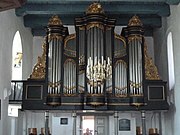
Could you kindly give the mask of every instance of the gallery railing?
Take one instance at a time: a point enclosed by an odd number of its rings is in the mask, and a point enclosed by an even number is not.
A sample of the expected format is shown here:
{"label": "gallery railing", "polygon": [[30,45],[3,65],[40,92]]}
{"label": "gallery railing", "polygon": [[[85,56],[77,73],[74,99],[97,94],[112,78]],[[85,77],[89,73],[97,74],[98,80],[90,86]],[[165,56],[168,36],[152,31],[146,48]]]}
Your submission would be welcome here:
{"label": "gallery railing", "polygon": [[23,82],[25,81],[21,80],[12,80],[11,83],[11,90],[9,94],[9,102],[12,103],[21,103],[22,102],[22,98],[23,86]]}

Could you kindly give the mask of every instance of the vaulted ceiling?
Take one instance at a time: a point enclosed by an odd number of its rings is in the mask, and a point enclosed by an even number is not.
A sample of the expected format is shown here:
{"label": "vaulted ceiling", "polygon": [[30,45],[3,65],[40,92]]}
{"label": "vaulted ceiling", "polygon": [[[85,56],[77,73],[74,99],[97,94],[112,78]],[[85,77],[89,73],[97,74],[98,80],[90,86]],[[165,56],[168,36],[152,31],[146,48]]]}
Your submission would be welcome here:
{"label": "vaulted ceiling", "polygon": [[[32,28],[32,32],[34,36],[41,35],[45,35],[44,27],[47,26],[48,21],[51,16],[56,14],[60,17],[64,25],[73,25],[74,23],[74,18],[77,17],[84,15],[85,12],[88,6],[93,2],[97,2],[97,1],[98,0],[27,0],[25,4],[20,7],[16,9],[16,15],[18,16],[22,16],[24,19],[24,26]],[[129,19],[134,15],[138,15],[141,19],[143,23],[146,28],[147,29],[151,31],[155,28],[161,27],[162,23],[162,17],[168,17],[170,14],[170,5],[174,5],[179,3],[180,1],[180,0],[99,0],[99,1],[103,7],[106,14],[111,17],[117,19],[117,25],[122,26],[127,25]],[[13,1],[17,1],[19,0],[15,0]]]}
{"label": "vaulted ceiling", "polygon": [[0,0],[0,11],[2,11],[15,8],[22,6],[25,2],[25,0]]}

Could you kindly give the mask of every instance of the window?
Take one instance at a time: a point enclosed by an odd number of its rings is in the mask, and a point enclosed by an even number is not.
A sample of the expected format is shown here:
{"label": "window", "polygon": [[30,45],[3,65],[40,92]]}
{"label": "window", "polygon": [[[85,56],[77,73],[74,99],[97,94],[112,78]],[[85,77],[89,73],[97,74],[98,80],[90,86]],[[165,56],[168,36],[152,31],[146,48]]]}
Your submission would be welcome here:
{"label": "window", "polygon": [[175,89],[174,88],[175,83],[174,70],[174,58],[173,53],[174,55],[173,50],[173,45],[172,38],[172,34],[171,31],[168,35],[167,40],[167,47],[168,61],[168,73],[169,79],[168,77],[169,86],[169,90]]}
{"label": "window", "polygon": [[19,32],[18,30],[15,34],[13,41],[12,52],[12,80],[22,80],[22,55],[23,57],[22,52],[22,48],[21,37]]}

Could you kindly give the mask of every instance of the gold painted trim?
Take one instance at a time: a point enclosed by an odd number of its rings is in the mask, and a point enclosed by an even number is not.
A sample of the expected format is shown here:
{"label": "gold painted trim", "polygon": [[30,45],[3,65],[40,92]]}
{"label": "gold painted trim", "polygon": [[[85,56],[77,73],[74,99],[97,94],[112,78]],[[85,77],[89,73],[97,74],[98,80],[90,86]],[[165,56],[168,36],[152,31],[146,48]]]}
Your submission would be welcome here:
{"label": "gold painted trim", "polygon": [[131,44],[129,43],[135,40],[137,40],[142,43],[142,39],[145,38],[141,35],[138,35],[135,34],[128,36],[128,44]]}
{"label": "gold painted trim", "polygon": [[124,48],[126,48],[126,39],[122,36],[116,33],[114,33],[115,40],[116,39],[121,40],[124,44]]}
{"label": "gold painted trim", "polygon": [[120,60],[116,61],[115,65],[115,69],[117,65],[122,63],[125,67],[127,70],[127,63],[123,60]]}
{"label": "gold painted trim", "polygon": [[52,88],[57,88],[55,87],[61,86],[61,81],[60,81],[53,83],[54,82],[50,82],[49,81],[48,86]]}
{"label": "gold painted trim", "polygon": [[117,58],[121,58],[127,55],[126,50],[127,49],[119,49],[121,50],[114,51],[114,57]]}
{"label": "gold painted trim", "polygon": [[[119,40],[123,42],[123,45],[124,49],[114,50],[114,56],[115,58],[119,58],[123,57],[127,55],[126,50],[126,39],[120,35],[116,33],[114,33],[114,35],[115,39]],[[114,45],[116,45],[115,43]]]}
{"label": "gold painted trim", "polygon": [[79,30],[85,30],[85,26],[79,26],[79,28],[78,26]]}
{"label": "gold painted trim", "polygon": [[85,103],[61,103],[61,105],[83,105]]}
{"label": "gold painted trim", "polygon": [[105,102],[92,102],[94,101],[90,102],[86,103],[86,104],[94,106],[98,106],[105,105]]}
{"label": "gold painted trim", "polygon": [[115,97],[121,98],[125,98],[128,97],[126,93],[126,95],[119,94],[115,94]]}
{"label": "gold painted trim", "polygon": [[75,39],[76,38],[76,34],[75,33],[68,35],[64,40],[64,50],[71,53],[72,55],[71,56],[64,52],[65,55],[71,57],[76,57],[76,51],[68,49],[67,47],[67,43],[71,40]]}
{"label": "gold painted trim", "polygon": [[126,89],[127,87],[128,86],[124,87],[121,88],[119,87],[115,87],[115,89],[119,90],[117,91],[122,91]]}
{"label": "gold painted trim", "polygon": [[73,97],[77,96],[76,92],[75,94],[71,94],[63,93],[63,96],[66,97]]}
{"label": "gold painted trim", "polygon": [[143,97],[143,94],[130,94],[130,97]]}
{"label": "gold painted trim", "polygon": [[[64,87],[63,88],[68,92],[76,88],[76,86],[73,86],[69,88],[69,87],[64,85]],[[68,93],[68,95],[69,95],[69,94]]]}
{"label": "gold painted trim", "polygon": [[76,66],[76,62],[72,59],[66,59],[65,63],[64,61],[64,67],[65,65],[65,64],[69,63],[69,62]]}
{"label": "gold painted trim", "polygon": [[100,82],[97,82],[99,83],[92,81],[94,80],[88,80],[87,83],[88,84],[93,87],[97,87],[102,85],[104,82],[104,80]]}
{"label": "gold painted trim", "polygon": [[88,93],[87,96],[88,97],[96,97],[94,96],[98,97],[102,97],[103,96],[104,98],[104,94],[92,94]]}
{"label": "gold painted trim", "polygon": [[104,31],[104,28],[105,26],[99,22],[92,22],[90,23],[86,26],[87,31],[88,30],[92,28],[95,27],[96,27]]}
{"label": "gold painted trim", "polygon": [[76,38],[76,34],[75,33],[68,35],[64,40],[64,49],[67,45],[67,43],[68,41]]}
{"label": "gold painted trim", "polygon": [[49,94],[46,96],[52,96],[50,97],[57,96],[55,97],[59,96],[60,98],[61,94]]}
{"label": "gold painted trim", "polygon": [[135,105],[133,106],[139,107],[145,104],[143,103],[130,103],[130,105]]}
{"label": "gold painted trim", "polygon": [[45,79],[46,69],[46,42],[45,44],[46,39],[44,37],[44,41],[42,45],[43,52],[41,58],[39,55],[38,57],[38,61],[35,65],[33,69],[33,71],[29,78],[30,79]]}
{"label": "gold painted trim", "polygon": [[48,42],[50,42],[55,39],[57,39],[61,41],[63,40],[63,36],[61,34],[57,33],[52,33],[54,34],[49,34],[48,37]]}
{"label": "gold painted trim", "polygon": [[138,88],[142,87],[142,82],[138,83],[133,83],[135,82],[130,81],[130,86],[134,88]]}
{"label": "gold painted trim", "polygon": [[108,103],[108,105],[116,106],[117,105],[129,106],[131,104],[129,103]]}

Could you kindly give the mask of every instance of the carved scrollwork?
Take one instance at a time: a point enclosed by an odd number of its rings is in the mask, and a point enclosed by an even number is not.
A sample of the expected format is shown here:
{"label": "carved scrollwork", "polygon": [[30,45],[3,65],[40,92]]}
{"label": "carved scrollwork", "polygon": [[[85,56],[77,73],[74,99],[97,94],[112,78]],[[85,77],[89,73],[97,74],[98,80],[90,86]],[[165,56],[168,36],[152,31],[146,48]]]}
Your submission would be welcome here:
{"label": "carved scrollwork", "polygon": [[95,3],[91,4],[88,8],[86,12],[86,14],[96,14],[97,13],[104,14],[104,11],[101,5],[99,4],[101,3]]}
{"label": "carved scrollwork", "polygon": [[141,21],[138,16],[136,16],[136,15],[132,17],[129,21],[128,26],[143,26],[142,22]]}
{"label": "carved scrollwork", "polygon": [[46,69],[45,70],[46,66],[46,43],[44,42],[42,46],[43,52],[42,56],[40,56],[42,57],[38,56],[38,61],[35,65],[33,69],[32,75],[31,73],[29,80],[30,79],[45,79]]}
{"label": "carved scrollwork", "polygon": [[154,64],[152,58],[149,57],[147,51],[147,44],[145,43],[144,49],[145,63],[145,78],[148,80],[160,80],[160,78],[157,68]]}

